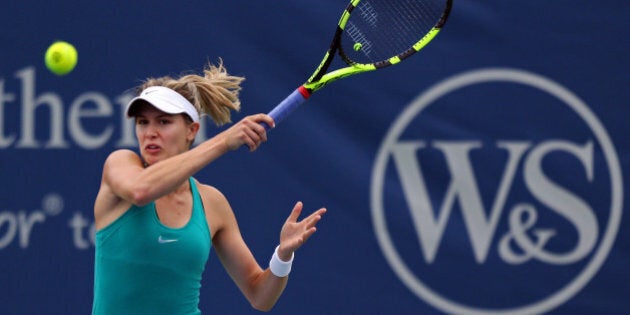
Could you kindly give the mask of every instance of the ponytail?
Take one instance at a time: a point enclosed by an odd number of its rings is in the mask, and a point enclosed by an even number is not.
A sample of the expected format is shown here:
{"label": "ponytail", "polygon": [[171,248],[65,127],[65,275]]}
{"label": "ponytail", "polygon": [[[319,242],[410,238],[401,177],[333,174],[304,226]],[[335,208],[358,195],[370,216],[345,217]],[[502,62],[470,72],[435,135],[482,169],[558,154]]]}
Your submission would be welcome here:
{"label": "ponytail", "polygon": [[203,72],[203,77],[199,75],[193,74],[184,75],[176,79],[169,76],[157,78],[148,78],[139,88],[141,91],[151,86],[163,86],[174,90],[182,95],[193,104],[200,114],[206,114],[210,116],[217,126],[231,122],[231,110],[240,111],[240,106],[239,93],[242,88],[241,85],[245,78],[243,77],[229,75],[220,58],[219,64],[215,66],[211,63],[207,64]]}

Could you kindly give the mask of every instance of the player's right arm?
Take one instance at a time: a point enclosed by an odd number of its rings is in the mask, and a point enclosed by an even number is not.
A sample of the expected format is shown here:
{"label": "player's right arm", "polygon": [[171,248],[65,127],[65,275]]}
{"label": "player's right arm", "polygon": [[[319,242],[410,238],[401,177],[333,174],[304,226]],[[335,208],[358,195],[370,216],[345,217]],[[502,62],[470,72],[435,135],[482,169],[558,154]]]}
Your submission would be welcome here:
{"label": "player's right arm", "polygon": [[135,152],[128,150],[118,150],[111,153],[104,163],[100,186],[95,203],[94,208],[95,222],[97,230],[106,226],[122,214],[134,203],[133,197],[133,181],[144,168],[143,163],[140,158]]}

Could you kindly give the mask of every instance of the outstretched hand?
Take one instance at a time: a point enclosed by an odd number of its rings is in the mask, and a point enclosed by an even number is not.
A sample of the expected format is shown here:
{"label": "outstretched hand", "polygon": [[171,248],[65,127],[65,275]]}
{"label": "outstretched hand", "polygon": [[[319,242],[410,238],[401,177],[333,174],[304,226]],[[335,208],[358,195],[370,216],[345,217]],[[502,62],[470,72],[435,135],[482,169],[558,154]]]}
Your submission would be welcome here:
{"label": "outstretched hand", "polygon": [[303,208],[302,202],[297,202],[282,228],[280,235],[280,243],[278,253],[279,258],[284,261],[289,261],[294,251],[301,247],[316,231],[316,225],[320,220],[326,211],[326,208],[321,208],[302,220],[298,222],[298,220]]}

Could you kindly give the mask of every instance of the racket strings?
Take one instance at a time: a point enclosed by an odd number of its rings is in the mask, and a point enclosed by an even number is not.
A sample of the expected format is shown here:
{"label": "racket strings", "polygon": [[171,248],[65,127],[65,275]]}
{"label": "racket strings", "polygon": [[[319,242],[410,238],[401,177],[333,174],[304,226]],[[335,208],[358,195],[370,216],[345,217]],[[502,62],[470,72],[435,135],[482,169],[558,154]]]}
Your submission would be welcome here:
{"label": "racket strings", "polygon": [[410,49],[437,24],[445,10],[446,0],[364,0],[359,3],[352,13],[345,27],[341,42],[341,53],[346,62],[353,63],[369,64],[387,60],[392,57],[402,54]]}

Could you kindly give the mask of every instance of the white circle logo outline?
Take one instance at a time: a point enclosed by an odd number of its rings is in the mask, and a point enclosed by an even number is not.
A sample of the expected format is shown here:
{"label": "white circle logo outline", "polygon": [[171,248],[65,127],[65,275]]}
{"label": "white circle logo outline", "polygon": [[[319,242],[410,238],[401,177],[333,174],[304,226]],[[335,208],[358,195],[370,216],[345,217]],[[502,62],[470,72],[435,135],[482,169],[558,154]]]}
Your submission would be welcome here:
{"label": "white circle logo outline", "polygon": [[[423,300],[444,312],[486,315],[491,314],[522,314],[543,313],[555,308],[569,300],[587,284],[598,271],[610,252],[618,231],[622,216],[623,188],[621,169],[616,151],[605,128],[585,103],[573,93],[559,84],[543,76],[522,70],[509,68],[484,68],[457,74],[434,85],[412,102],[398,117],[387,133],[379,148],[372,171],[371,193],[371,211],[375,234],[380,247],[388,263],[400,280],[414,293]],[[509,82],[534,87],[547,93],[562,101],[580,116],[586,123],[594,134],[603,151],[610,175],[611,193],[610,213],[606,230],[594,256],[579,275],[558,291],[552,294],[547,298],[527,305],[503,309],[487,309],[471,307],[448,299],[433,291],[419,280],[407,267],[396,251],[389,234],[384,214],[382,193],[386,166],[389,159],[389,149],[413,118],[426,107],[442,96],[464,87],[487,82]]]}

